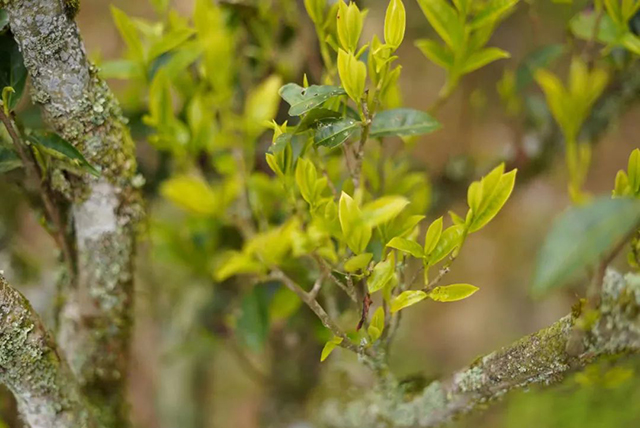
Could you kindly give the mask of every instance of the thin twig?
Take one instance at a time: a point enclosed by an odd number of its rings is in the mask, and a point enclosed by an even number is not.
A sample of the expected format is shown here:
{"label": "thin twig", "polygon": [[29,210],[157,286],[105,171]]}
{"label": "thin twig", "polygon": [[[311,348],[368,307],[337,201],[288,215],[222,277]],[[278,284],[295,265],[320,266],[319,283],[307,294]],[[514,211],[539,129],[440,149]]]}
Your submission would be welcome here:
{"label": "thin twig", "polygon": [[302,288],[279,268],[274,268],[271,274],[271,278],[280,281],[288,288],[296,294],[316,315],[321,321],[325,327],[332,331],[334,335],[343,339],[339,346],[358,354],[362,353],[360,349],[353,343],[340,327],[336,325],[326,312],[313,296]]}
{"label": "thin twig", "polygon": [[359,188],[361,183],[362,167],[364,156],[364,147],[369,137],[372,119],[366,98],[368,94],[366,91],[362,100],[362,112],[364,119],[362,133],[354,154],[355,160],[355,164],[352,177],[355,189]]}
{"label": "thin twig", "polygon": [[22,139],[15,126],[12,119],[6,115],[2,108],[0,110],[0,120],[4,125],[14,145],[19,156],[27,171],[28,176],[31,176],[38,184],[39,192],[48,220],[54,225],[54,229],[50,233],[63,255],[64,260],[68,268],[72,283],[74,283],[76,275],[75,262],[73,247],[66,233],[62,215],[58,206],[54,203],[51,191],[47,185],[41,171],[37,165],[32,153]]}

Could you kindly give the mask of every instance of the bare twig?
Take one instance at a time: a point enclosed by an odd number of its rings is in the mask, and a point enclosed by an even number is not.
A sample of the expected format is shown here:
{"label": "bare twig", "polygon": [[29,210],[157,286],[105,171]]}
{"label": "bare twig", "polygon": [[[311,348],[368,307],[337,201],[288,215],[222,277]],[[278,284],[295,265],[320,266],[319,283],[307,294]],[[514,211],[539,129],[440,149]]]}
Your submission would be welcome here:
{"label": "bare twig", "polygon": [[326,312],[313,296],[300,287],[300,286],[281,270],[277,268],[274,268],[271,275],[272,279],[281,281],[285,286],[298,295],[298,296],[316,315],[320,319],[324,326],[331,330],[334,335],[343,339],[340,346],[353,352],[360,354],[363,352],[353,343],[340,327],[336,325]]}
{"label": "bare twig", "polygon": [[5,114],[4,109],[0,109],[0,120],[4,125],[22,162],[27,170],[27,173],[38,185],[39,194],[43,204],[47,218],[53,224],[53,228],[50,233],[62,253],[66,265],[72,282],[74,282],[76,277],[75,258],[75,252],[69,238],[59,206],[54,201],[54,197],[47,183],[30,150],[21,137],[11,117]]}

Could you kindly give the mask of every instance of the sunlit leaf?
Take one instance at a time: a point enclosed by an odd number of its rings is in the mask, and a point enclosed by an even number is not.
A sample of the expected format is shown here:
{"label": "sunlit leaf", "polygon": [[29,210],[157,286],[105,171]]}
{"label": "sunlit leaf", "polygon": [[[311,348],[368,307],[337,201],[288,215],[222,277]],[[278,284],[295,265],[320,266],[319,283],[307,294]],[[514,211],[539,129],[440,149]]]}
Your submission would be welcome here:
{"label": "sunlit leaf", "polygon": [[454,225],[444,230],[435,248],[429,255],[429,264],[433,265],[439,262],[449,255],[453,250],[460,246],[462,238],[464,234],[464,225]]}
{"label": "sunlit leaf", "polygon": [[413,305],[427,298],[427,294],[423,291],[409,290],[410,291],[405,291],[396,297],[392,299],[391,304],[391,312],[394,313],[399,311],[405,308]]}
{"label": "sunlit leaf", "polygon": [[385,320],[385,316],[383,307],[378,307],[375,311],[367,330],[372,342],[377,341],[381,336],[384,330]]}
{"label": "sunlit leaf", "polygon": [[392,251],[384,261],[380,262],[375,266],[371,275],[368,279],[367,282],[369,293],[373,294],[377,291],[381,290],[391,279],[395,272],[395,259],[394,254]]}
{"label": "sunlit leaf", "polygon": [[429,292],[428,297],[434,301],[445,302],[452,302],[462,300],[474,294],[474,293],[480,289],[470,284],[455,284],[444,286],[440,286],[435,288]]}
{"label": "sunlit leaf", "polygon": [[340,337],[334,336],[333,338],[326,343],[322,351],[321,356],[321,362],[325,361],[337,346],[338,346],[342,343],[343,339],[344,338]]}
{"label": "sunlit leaf", "polygon": [[371,253],[363,253],[352,257],[344,263],[344,270],[350,273],[355,272],[359,270],[364,270],[369,264],[372,258],[373,254]]}
{"label": "sunlit leaf", "polygon": [[387,245],[388,247],[393,248],[412,255],[413,257],[420,258],[424,258],[425,256],[424,251],[421,245],[414,241],[399,237],[394,237]]}
{"label": "sunlit leaf", "polygon": [[219,206],[218,196],[214,190],[202,179],[190,176],[183,175],[172,178],[164,182],[161,186],[160,191],[163,196],[178,206],[193,213],[201,215],[211,215],[218,212]]}

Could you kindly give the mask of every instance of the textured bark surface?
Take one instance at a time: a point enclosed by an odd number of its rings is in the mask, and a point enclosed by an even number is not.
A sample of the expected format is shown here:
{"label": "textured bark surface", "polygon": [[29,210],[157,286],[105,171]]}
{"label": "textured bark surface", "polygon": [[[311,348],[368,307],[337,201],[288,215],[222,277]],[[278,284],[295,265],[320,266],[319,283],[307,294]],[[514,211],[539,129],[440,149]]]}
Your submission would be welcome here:
{"label": "textured bark surface", "polygon": [[15,395],[21,415],[30,428],[43,428],[96,427],[75,378],[66,363],[60,356],[52,339],[24,296],[7,284],[4,278],[0,273],[0,382],[4,383]]}
{"label": "textured bark surface", "polygon": [[140,207],[134,186],[136,166],[134,148],[117,102],[105,83],[98,77],[96,69],[88,62],[77,26],[66,10],[62,0],[22,0],[7,2],[11,29],[21,49],[32,83],[32,99],[41,106],[47,123],[83,153],[89,162],[102,170],[101,178],[69,176],[57,182],[57,190],[67,195],[72,205],[72,224],[69,231],[75,233],[76,243],[77,272],[73,272],[68,286],[61,293],[63,300],[60,312],[58,341],[90,402],[99,410],[98,418],[103,426],[122,427],[127,425],[127,410],[125,394],[132,315],[132,268],[135,244],[135,225],[140,216]]}
{"label": "textured bark surface", "polygon": [[522,339],[500,350],[479,358],[472,364],[441,381],[433,382],[421,392],[408,399],[398,390],[373,391],[351,402],[329,401],[322,412],[321,426],[338,427],[386,427],[390,426],[407,427],[436,427],[441,426],[490,402],[500,398],[512,390],[535,384],[547,385],[559,382],[572,370],[583,367],[600,356],[640,352],[640,277],[632,275],[623,276],[610,270],[605,279],[599,318],[584,335],[582,353],[573,357],[567,351],[567,343],[572,335],[577,314],[568,315],[549,327]]}

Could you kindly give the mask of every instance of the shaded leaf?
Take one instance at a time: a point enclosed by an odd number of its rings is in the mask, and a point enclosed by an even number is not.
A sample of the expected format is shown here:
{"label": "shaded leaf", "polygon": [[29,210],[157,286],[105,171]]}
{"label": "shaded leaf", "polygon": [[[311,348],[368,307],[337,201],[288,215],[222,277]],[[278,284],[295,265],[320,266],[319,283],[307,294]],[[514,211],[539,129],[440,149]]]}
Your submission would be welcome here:
{"label": "shaded leaf", "polygon": [[385,318],[384,310],[382,307],[378,307],[374,313],[368,328],[368,333],[370,337],[372,342],[376,341],[381,337],[383,330],[384,332]]}
{"label": "shaded leaf", "polygon": [[65,160],[82,167],[88,172],[96,177],[100,177],[100,172],[87,161],[82,154],[70,143],[55,133],[45,132],[37,132],[29,135],[28,140],[36,146],[37,148],[54,157]]}
{"label": "shaded leaf", "polygon": [[22,163],[18,156],[14,151],[4,147],[0,146],[0,173],[5,173],[21,167]]}
{"label": "shaded leaf", "polygon": [[264,348],[269,332],[269,311],[267,295],[267,291],[265,286],[255,286],[252,291],[244,296],[241,303],[240,314],[237,320],[236,327],[236,331],[243,344],[253,352],[261,352]]}
{"label": "shaded leaf", "polygon": [[9,32],[0,35],[0,92],[6,87],[13,87],[13,92],[7,94],[7,101],[8,105],[4,107],[10,111],[14,109],[20,100],[23,94],[27,77],[27,72],[22,55],[17,44]]}
{"label": "shaded leaf", "polygon": [[640,224],[640,201],[627,199],[611,199],[603,197],[587,205],[571,208],[555,221],[539,253],[535,270],[532,288],[535,293],[541,293],[553,288],[562,286],[573,279],[580,273],[600,260]]}

